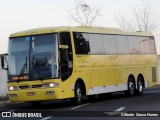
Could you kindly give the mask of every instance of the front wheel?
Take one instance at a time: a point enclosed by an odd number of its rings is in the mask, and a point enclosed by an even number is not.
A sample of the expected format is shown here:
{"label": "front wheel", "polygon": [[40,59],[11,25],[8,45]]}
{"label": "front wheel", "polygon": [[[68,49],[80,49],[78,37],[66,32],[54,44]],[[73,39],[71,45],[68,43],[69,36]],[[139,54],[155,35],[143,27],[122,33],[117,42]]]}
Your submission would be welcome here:
{"label": "front wheel", "polygon": [[73,103],[74,101],[74,104],[81,104],[82,102],[82,91],[81,86],[78,82],[75,86],[75,88],[74,93],[75,97],[71,99]]}

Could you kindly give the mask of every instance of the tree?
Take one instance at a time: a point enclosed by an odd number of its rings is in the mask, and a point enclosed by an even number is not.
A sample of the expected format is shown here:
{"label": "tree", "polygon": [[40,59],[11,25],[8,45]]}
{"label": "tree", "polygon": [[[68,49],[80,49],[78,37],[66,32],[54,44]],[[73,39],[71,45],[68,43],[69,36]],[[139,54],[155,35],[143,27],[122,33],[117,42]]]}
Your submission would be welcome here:
{"label": "tree", "polygon": [[136,31],[134,30],[138,31],[147,30],[151,31],[156,29],[158,25],[158,24],[154,15],[155,13],[153,11],[152,4],[148,1],[150,0],[142,0],[142,4],[139,6],[133,8],[131,13],[132,17],[130,18],[133,20],[129,20],[125,17],[119,13],[119,15],[115,17],[117,22],[121,29],[122,29],[126,31]]}
{"label": "tree", "polygon": [[120,13],[116,16],[115,17],[115,18],[118,24],[122,30],[127,31],[134,31],[134,27],[132,27],[132,24],[134,23],[132,23]]}
{"label": "tree", "polygon": [[94,23],[97,17],[100,16],[101,8],[92,7],[84,1],[77,1],[75,0],[75,6],[74,8],[70,10],[66,10],[69,14],[73,21],[81,25],[82,26],[92,26]]}

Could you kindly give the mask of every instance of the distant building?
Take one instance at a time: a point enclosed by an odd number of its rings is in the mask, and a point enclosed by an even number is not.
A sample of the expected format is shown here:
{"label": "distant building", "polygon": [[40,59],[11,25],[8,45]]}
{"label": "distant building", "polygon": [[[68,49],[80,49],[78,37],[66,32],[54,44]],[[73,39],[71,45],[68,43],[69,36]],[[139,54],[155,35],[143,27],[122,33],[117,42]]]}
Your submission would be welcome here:
{"label": "distant building", "polygon": [[160,82],[160,55],[158,55],[158,72],[159,78],[158,76],[159,80],[159,84]]}
{"label": "distant building", "polygon": [[158,76],[159,80],[159,84],[160,82],[160,55],[158,55],[158,74],[159,78]]}
{"label": "distant building", "polygon": [[[7,95],[7,73],[5,69],[4,71],[1,67],[1,61],[0,63],[0,97],[3,97]],[[1,60],[1,57],[0,59]]]}

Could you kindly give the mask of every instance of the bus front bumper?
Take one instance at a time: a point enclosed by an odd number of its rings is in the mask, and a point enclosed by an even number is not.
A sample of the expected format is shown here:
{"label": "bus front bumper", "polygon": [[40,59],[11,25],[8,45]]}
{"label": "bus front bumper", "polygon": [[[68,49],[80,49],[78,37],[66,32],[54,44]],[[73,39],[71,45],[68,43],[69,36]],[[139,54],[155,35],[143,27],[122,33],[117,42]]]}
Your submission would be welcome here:
{"label": "bus front bumper", "polygon": [[8,94],[9,99],[11,102],[15,102],[28,101],[44,101],[58,99],[63,99],[63,97],[61,96],[63,96],[61,92],[60,94],[60,88],[48,88],[44,89],[32,89],[16,91],[9,91]]}

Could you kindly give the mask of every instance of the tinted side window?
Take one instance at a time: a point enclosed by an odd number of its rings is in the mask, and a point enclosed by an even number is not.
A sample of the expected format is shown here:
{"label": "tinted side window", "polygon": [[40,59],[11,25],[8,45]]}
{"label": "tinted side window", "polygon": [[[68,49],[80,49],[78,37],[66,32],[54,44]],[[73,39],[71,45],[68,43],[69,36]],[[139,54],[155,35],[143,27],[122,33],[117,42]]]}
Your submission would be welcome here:
{"label": "tinted side window", "polygon": [[150,37],[150,42],[151,54],[156,54],[156,49],[154,37]]}
{"label": "tinted side window", "polygon": [[139,37],[133,36],[128,36],[129,45],[130,53],[133,54],[140,54],[141,53],[140,46],[140,41]]}
{"label": "tinted side window", "polygon": [[140,41],[141,53],[144,54],[150,54],[150,50],[151,50],[150,46],[150,42],[149,37],[139,37]]}
{"label": "tinted side window", "polygon": [[104,44],[105,54],[117,54],[117,50],[116,39],[115,35],[103,35],[103,40]]}
{"label": "tinted side window", "polygon": [[116,35],[116,39],[118,51],[119,54],[130,54],[129,49],[129,45],[127,36],[124,36]]}
{"label": "tinted side window", "polygon": [[89,34],[89,38],[90,48],[90,54],[92,54],[99,55],[97,54],[101,55],[105,54],[104,46],[103,43],[104,45],[103,41],[102,36],[101,34]]}
{"label": "tinted side window", "polygon": [[74,40],[75,50],[76,54],[88,54],[90,51],[89,43],[88,39],[88,35],[89,34],[83,33],[74,32],[73,34]]}

